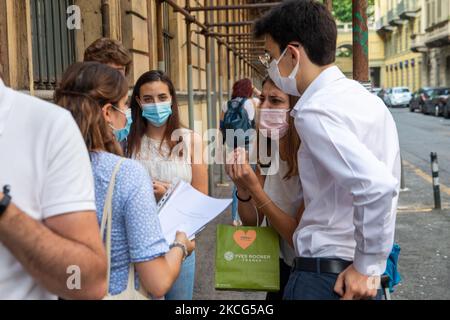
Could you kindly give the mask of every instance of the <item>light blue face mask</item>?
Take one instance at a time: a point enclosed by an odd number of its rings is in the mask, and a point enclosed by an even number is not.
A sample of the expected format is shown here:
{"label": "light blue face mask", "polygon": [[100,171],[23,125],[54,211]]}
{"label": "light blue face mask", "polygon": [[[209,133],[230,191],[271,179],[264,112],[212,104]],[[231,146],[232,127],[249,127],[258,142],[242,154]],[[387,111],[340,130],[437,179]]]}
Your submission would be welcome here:
{"label": "light blue face mask", "polygon": [[129,135],[131,126],[133,122],[131,114],[131,110],[129,108],[125,113],[121,110],[114,106],[112,107],[126,116],[127,120],[126,126],[124,128],[120,129],[116,129],[111,125],[110,125],[113,130],[115,135],[118,142],[122,142],[127,139],[128,135]]}
{"label": "light blue face mask", "polygon": [[172,102],[168,101],[170,102],[152,103],[142,105],[143,113],[142,111],[142,116],[146,119],[153,125],[156,127],[162,127],[168,120],[168,119],[172,114]]}

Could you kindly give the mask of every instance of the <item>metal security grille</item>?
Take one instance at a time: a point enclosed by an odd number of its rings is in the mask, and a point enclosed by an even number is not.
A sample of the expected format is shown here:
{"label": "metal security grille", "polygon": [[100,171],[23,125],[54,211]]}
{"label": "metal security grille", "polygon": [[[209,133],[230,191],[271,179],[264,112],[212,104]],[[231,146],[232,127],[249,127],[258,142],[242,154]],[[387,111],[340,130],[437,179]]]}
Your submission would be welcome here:
{"label": "metal security grille", "polygon": [[162,5],[163,9],[163,27],[164,49],[165,70],[163,70],[167,75],[172,76],[171,71],[171,41],[174,37],[170,32],[170,7],[167,3],[163,3]]}
{"label": "metal security grille", "polygon": [[75,62],[75,39],[74,30],[70,30],[67,26],[67,8],[73,4],[73,0],[33,0],[31,3],[33,64],[34,74],[35,89],[41,90],[45,89],[49,90],[54,89],[56,85],[61,79],[63,73],[69,65]]}

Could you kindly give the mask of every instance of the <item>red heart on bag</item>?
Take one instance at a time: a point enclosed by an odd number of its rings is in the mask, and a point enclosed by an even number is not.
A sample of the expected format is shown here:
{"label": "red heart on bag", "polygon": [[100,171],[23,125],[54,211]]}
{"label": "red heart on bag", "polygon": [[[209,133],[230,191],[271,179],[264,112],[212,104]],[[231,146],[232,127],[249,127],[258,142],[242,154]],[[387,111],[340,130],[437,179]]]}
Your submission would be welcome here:
{"label": "red heart on bag", "polygon": [[234,233],[233,238],[238,245],[244,250],[248,248],[256,239],[256,231],[254,230],[249,230],[246,232],[242,231],[244,230],[239,230]]}

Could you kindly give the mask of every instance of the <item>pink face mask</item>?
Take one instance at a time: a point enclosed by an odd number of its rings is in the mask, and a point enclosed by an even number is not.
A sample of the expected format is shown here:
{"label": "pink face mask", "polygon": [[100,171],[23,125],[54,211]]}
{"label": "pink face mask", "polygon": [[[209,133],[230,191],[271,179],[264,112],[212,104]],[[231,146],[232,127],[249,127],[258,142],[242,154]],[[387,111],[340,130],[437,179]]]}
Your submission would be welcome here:
{"label": "pink face mask", "polygon": [[278,139],[283,138],[287,133],[289,128],[288,117],[287,119],[289,110],[283,109],[260,109],[260,119],[259,128],[262,135],[270,139],[278,137]]}

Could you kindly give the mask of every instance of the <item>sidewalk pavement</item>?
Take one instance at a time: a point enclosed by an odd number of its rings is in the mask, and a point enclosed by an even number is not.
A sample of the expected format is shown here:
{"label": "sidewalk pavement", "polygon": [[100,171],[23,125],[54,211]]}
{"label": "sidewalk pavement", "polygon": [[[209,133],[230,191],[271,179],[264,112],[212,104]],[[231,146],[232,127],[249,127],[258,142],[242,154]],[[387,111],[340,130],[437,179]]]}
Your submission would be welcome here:
{"label": "sidewalk pavement", "polygon": [[417,174],[416,168],[411,165],[404,166],[407,191],[401,192],[398,207],[396,230],[396,241],[402,246],[399,261],[399,270],[403,279],[393,295],[393,299],[421,300],[426,299],[450,299],[450,195],[445,192],[441,192],[443,210],[433,210],[434,206],[432,185],[424,179],[423,174]]}

